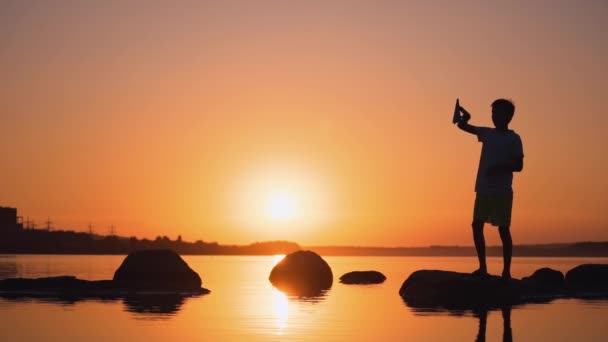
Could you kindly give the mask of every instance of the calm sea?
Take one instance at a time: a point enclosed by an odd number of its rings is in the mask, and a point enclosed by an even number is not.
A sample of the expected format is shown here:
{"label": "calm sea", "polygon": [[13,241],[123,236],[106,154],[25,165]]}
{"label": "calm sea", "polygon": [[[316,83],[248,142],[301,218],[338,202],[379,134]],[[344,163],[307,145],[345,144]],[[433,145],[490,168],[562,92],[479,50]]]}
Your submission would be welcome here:
{"label": "calm sea", "polygon": [[[202,276],[204,286],[213,292],[201,297],[182,299],[171,298],[145,303],[134,300],[47,301],[26,299],[0,299],[0,341],[383,341],[500,341],[504,340],[523,341],[608,341],[608,301],[556,300],[548,304],[531,304],[512,308],[509,320],[504,320],[501,310],[489,312],[486,320],[472,313],[420,312],[407,307],[398,295],[398,289],[410,273],[418,269],[443,269],[468,272],[475,268],[475,258],[439,257],[326,257],[334,273],[335,283],[325,296],[311,299],[290,298],[273,288],[266,278],[279,258],[271,256],[184,256],[185,260]],[[0,255],[0,278],[17,277],[44,277],[70,274],[85,279],[111,279],[124,256],[86,256]],[[540,267],[550,267],[564,272],[581,263],[608,263],[608,258],[587,259],[581,258],[515,258],[513,268],[514,277],[527,276]],[[364,286],[343,285],[336,280],[349,270],[381,270],[388,278],[382,285]],[[490,273],[500,274],[501,258],[489,258]]]}

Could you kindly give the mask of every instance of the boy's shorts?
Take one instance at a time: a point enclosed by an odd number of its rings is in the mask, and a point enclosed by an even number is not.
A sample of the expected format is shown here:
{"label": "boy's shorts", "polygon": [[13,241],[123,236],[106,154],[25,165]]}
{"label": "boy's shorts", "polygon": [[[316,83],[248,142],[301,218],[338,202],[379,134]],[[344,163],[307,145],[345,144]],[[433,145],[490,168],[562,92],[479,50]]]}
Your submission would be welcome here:
{"label": "boy's shorts", "polygon": [[511,217],[513,198],[513,193],[508,194],[490,195],[477,194],[475,200],[473,217],[474,221],[479,221],[486,222],[499,227],[508,227],[511,223]]}

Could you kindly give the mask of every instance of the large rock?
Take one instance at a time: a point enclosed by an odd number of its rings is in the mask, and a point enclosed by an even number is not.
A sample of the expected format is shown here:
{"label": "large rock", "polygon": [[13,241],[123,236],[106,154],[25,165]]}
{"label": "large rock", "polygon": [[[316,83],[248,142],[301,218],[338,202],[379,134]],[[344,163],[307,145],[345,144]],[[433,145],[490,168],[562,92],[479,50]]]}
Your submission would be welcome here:
{"label": "large rock", "polygon": [[198,274],[192,270],[182,258],[175,252],[168,250],[144,250],[132,253],[128,255],[120,266],[115,272],[113,279],[116,287],[132,290],[175,291],[200,291],[202,282]]}
{"label": "large rock", "polygon": [[399,293],[405,302],[411,307],[433,307],[451,309],[470,309],[482,307],[496,307],[507,304],[513,304],[519,302],[521,290],[519,280],[505,281],[499,277],[495,276],[480,277],[465,273],[435,270],[420,270],[411,274],[401,287]]}
{"label": "large rock", "polygon": [[408,306],[419,308],[426,308],[456,310],[486,308],[495,308],[507,305],[542,302],[546,303],[556,298],[571,297],[585,297],[589,296],[603,298],[608,296],[608,265],[589,265],[580,265],[568,272],[565,278],[561,272],[547,268],[538,269],[532,275],[521,280],[513,279],[506,281],[496,276],[481,277],[466,273],[434,270],[422,270],[412,273],[403,284],[399,293]]}
{"label": "large rock", "polygon": [[311,251],[298,251],[287,255],[273,268],[270,274],[269,279],[272,284],[279,289],[289,294],[308,296],[312,296],[321,294],[323,290],[329,289],[332,285],[333,281],[333,275],[330,267],[319,255]]}
{"label": "large rock", "polygon": [[381,272],[375,271],[353,271],[345,274],[340,277],[340,282],[346,284],[378,284],[382,283],[386,280],[386,276],[384,276]]}
{"label": "large rock", "polygon": [[563,274],[559,271],[548,268],[541,268],[533,273],[531,276],[522,278],[522,283],[527,287],[529,291],[556,292],[560,292],[564,290],[565,284],[565,279]]}
{"label": "large rock", "polygon": [[93,299],[112,300],[123,299],[128,311],[143,313],[173,313],[178,311],[183,301],[187,298],[209,293],[210,291],[201,287],[200,277],[186,265],[184,261],[176,254],[170,251],[157,250],[134,253],[128,256],[115,274],[115,280],[100,280],[94,281],[79,279],[73,276],[63,276],[31,279],[25,278],[13,278],[0,280],[0,298],[5,298],[11,300],[34,299],[52,302],[65,303],[74,303],[82,300]]}
{"label": "large rock", "polygon": [[605,293],[608,292],[608,264],[584,264],[578,266],[567,272],[566,277],[566,284],[569,290],[576,292],[601,292]]}

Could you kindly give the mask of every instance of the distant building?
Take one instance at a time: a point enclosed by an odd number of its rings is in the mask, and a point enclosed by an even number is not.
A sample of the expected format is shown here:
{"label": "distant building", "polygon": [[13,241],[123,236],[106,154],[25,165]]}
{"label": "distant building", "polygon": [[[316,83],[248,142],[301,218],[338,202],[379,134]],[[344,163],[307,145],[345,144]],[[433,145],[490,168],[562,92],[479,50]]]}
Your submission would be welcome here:
{"label": "distant building", "polygon": [[0,233],[7,232],[12,232],[18,230],[20,227],[17,220],[17,209],[8,207],[0,207]]}

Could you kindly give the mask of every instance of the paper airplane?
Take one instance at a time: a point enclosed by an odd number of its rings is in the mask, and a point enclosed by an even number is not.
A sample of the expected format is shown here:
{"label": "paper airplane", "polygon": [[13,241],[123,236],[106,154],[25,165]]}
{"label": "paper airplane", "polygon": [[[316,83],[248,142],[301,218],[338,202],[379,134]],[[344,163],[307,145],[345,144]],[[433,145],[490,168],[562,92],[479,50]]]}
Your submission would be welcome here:
{"label": "paper airplane", "polygon": [[460,120],[459,100],[458,97],[455,106],[453,117],[453,124],[455,124],[459,122]]}

